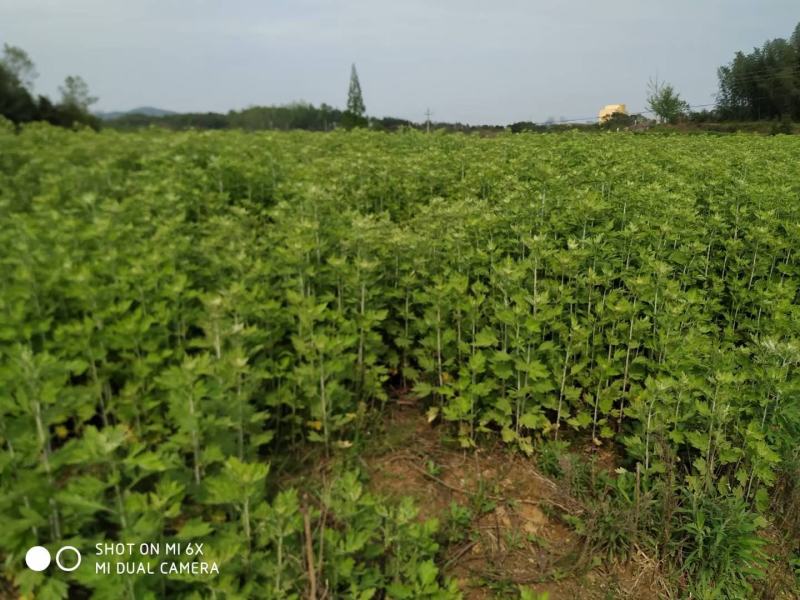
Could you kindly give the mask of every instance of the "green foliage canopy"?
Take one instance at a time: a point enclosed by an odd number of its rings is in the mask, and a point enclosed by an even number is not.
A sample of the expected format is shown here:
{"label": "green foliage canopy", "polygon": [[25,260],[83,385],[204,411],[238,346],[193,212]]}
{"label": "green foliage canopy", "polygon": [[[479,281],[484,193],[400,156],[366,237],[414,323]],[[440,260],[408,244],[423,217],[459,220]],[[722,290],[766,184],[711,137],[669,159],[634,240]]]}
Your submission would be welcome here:
{"label": "green foliage canopy", "polygon": [[800,24],[798,24],[789,40],[778,38],[766,41],[761,47],[755,48],[749,53],[737,52],[732,61],[718,70],[719,88],[717,103],[722,116],[731,119],[753,120],[783,118],[795,120],[800,119]]}
{"label": "green foliage canopy", "polygon": [[660,122],[665,123],[673,123],[688,112],[689,108],[688,103],[683,100],[671,84],[654,79],[650,81],[648,85],[647,104],[650,111],[657,116]]}

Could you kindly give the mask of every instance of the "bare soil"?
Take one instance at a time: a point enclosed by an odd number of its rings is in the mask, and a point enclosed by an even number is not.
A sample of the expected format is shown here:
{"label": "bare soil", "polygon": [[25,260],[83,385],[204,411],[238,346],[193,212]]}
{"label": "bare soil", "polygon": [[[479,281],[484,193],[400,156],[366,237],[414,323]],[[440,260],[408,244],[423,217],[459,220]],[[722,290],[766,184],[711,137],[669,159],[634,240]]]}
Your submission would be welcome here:
{"label": "bare soil", "polygon": [[[617,598],[650,599],[662,597],[658,564],[640,552],[626,564],[592,564],[582,551],[582,539],[568,523],[569,516],[580,517],[585,510],[580,501],[570,496],[564,485],[537,471],[535,460],[501,445],[464,450],[442,433],[447,429],[429,425],[424,414],[410,401],[387,411],[382,432],[374,437],[380,442],[363,455],[372,492],[389,497],[413,496],[420,508],[420,519],[437,518],[452,541],[443,550],[444,573],[458,581],[466,599],[518,597],[517,586],[523,586],[539,593],[548,592],[550,599],[588,600]],[[610,470],[615,468],[614,453],[604,448],[594,464]],[[451,507],[468,508],[467,522],[453,520]]]}

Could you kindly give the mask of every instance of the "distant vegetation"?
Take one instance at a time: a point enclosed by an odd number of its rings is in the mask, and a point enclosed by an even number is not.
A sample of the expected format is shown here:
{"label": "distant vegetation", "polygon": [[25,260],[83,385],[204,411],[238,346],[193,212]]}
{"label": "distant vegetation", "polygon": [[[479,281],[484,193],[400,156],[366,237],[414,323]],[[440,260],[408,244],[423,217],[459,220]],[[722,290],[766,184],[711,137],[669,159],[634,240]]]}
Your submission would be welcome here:
{"label": "distant vegetation", "polygon": [[117,119],[129,115],[140,114],[138,115],[157,116],[163,116],[177,114],[175,112],[158,108],[147,106],[143,106],[127,111],[95,112],[96,116],[103,120],[108,120]]}
{"label": "distant vegetation", "polygon": [[56,104],[45,96],[33,94],[33,83],[37,75],[34,64],[23,49],[6,44],[0,64],[0,114],[16,124],[32,121],[44,121],[63,126],[84,123],[98,129],[101,124],[123,130],[151,126],[177,130],[193,129],[290,130],[329,131],[334,129],[364,127],[374,130],[394,132],[404,128],[426,130],[431,128],[449,132],[493,134],[507,129],[511,131],[557,132],[574,129],[593,131],[637,130],[653,125],[675,126],[682,131],[748,131],[762,133],[794,133],[793,121],[800,120],[800,23],[790,38],[769,40],[748,54],[737,52],[732,61],[718,69],[719,87],[716,102],[713,106],[699,106],[700,110],[693,110],[672,85],[656,80],[648,83],[646,112],[652,119],[637,115],[620,115],[602,124],[566,121],[542,123],[522,121],[507,125],[473,125],[446,122],[418,123],[390,116],[380,118],[368,116],[356,67],[352,66],[345,110],[323,103],[318,106],[302,101],[280,106],[255,106],[227,112],[176,113],[150,107],[130,111],[91,114],[88,109],[96,100],[81,77],[69,76],[60,90],[63,97]]}
{"label": "distant vegetation", "polygon": [[237,128],[247,130],[257,130],[272,129],[281,130],[302,129],[316,131],[324,131],[332,129],[339,125],[342,119],[343,111],[324,104],[317,107],[311,104],[299,102],[284,106],[259,106],[226,113],[207,112],[203,113],[188,113],[160,115],[132,113],[124,114],[106,124],[122,129],[153,125],[157,125],[172,129],[185,129],[190,127],[202,129],[216,129]]}
{"label": "distant vegetation", "polygon": [[779,38],[766,41],[761,48],[756,48],[750,53],[737,52],[733,60],[727,65],[720,68],[718,74],[719,78],[718,113],[719,117],[725,120],[800,119],[800,24],[798,24],[789,40]]}
{"label": "distant vegetation", "polygon": [[[800,24],[789,39],[769,40],[749,54],[738,52],[731,63],[718,69],[719,88],[716,106],[694,111],[671,84],[656,80],[648,83],[647,100],[649,119],[641,114],[626,115],[620,114],[601,124],[569,121],[541,123],[530,121],[515,122],[507,126],[469,125],[458,123],[431,123],[434,129],[446,131],[477,132],[485,134],[498,133],[507,129],[514,133],[523,132],[556,133],[569,130],[604,131],[648,129],[657,124],[656,131],[668,130],[728,133],[736,131],[770,134],[795,132],[792,121],[800,119]],[[326,131],[341,127],[364,126],[374,130],[396,131],[402,128],[426,129],[427,125],[393,117],[367,117],[359,80],[354,66],[351,73],[347,110],[343,111],[325,104],[318,106],[301,102],[283,106],[253,107],[228,113],[176,114],[163,116],[125,115],[111,122],[111,126],[123,129],[154,125],[175,129],[189,128],[263,130],[300,130]]]}
{"label": "distant vegetation", "polygon": [[[130,113],[105,122],[105,125],[119,129],[133,129],[152,125],[177,130],[194,129],[240,129],[248,131],[267,130],[277,130],[284,131],[293,130],[330,131],[341,127],[346,128],[352,127],[347,118],[347,112],[324,103],[318,106],[303,102],[296,102],[287,105],[279,106],[253,106],[239,111],[173,114],[158,116]],[[403,128],[424,129],[427,125],[396,117],[362,117],[361,125],[373,130],[394,132]],[[431,123],[432,128],[448,131],[475,132],[502,132],[505,126],[479,125],[471,125],[459,123]]]}
{"label": "distant vegetation", "polygon": [[98,119],[89,113],[89,106],[97,100],[90,95],[86,82],[80,76],[68,76],[60,88],[61,100],[55,103],[43,95],[34,96],[33,89],[35,79],[38,75],[34,63],[23,49],[5,44],[0,62],[0,115],[15,124],[32,121],[44,121],[61,126],[71,126],[79,122],[96,128],[100,125]]}

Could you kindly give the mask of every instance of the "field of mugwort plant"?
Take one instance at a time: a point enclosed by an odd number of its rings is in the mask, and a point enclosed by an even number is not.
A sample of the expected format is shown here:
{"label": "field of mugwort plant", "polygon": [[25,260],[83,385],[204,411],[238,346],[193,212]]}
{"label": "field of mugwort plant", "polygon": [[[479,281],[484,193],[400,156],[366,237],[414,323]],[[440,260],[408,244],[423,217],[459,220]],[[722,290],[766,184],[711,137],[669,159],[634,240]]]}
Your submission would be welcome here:
{"label": "field of mugwort plant", "polygon": [[[767,531],[779,532],[790,562],[800,549],[798,284],[800,236],[800,141],[790,137],[642,135],[502,135],[492,138],[437,134],[176,132],[98,133],[32,125],[19,132],[0,129],[0,547],[7,589],[30,598],[458,598],[458,582],[443,572],[441,523],[419,519],[411,501],[393,502],[368,490],[357,459],[367,427],[394,403],[399,388],[467,452],[497,439],[530,460],[567,445],[611,449],[618,458],[614,501],[618,511],[637,513],[635,527],[587,519],[573,525],[597,554],[625,562],[635,548],[661,560],[673,578],[673,597],[747,598],[778,558],[767,550]],[[204,561],[217,565],[220,574],[110,577],[97,570],[96,542],[175,542],[204,543]],[[73,546],[85,553],[80,570],[43,574],[24,568],[25,551],[33,545]],[[307,453],[344,464],[327,486],[297,486],[286,477]]]}

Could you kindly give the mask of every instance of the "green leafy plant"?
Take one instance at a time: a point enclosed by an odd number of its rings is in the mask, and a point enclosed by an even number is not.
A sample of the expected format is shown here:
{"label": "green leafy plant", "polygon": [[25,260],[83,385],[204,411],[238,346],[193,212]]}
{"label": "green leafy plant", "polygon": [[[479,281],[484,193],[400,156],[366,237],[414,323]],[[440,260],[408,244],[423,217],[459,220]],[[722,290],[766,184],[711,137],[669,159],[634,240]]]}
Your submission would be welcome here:
{"label": "green leafy plant", "polygon": [[696,495],[686,491],[686,504],[677,514],[681,526],[675,529],[681,537],[677,541],[681,567],[688,576],[688,587],[697,597],[743,597],[753,593],[749,579],[763,577],[767,559],[764,549],[766,541],[758,535],[758,530],[767,523],[764,519],[751,512],[741,498],[733,495],[723,496]]}
{"label": "green leafy plant", "polygon": [[[542,136],[389,136],[367,131],[303,133],[69,131],[31,123],[18,129],[0,125],[0,378],[0,550],[12,588],[38,596],[100,595],[120,597],[222,595],[289,597],[307,592],[306,519],[313,528],[317,591],[369,598],[392,588],[397,596],[451,594],[431,545],[435,528],[414,522],[409,508],[388,508],[368,494],[358,476],[331,483],[328,499],[292,496],[286,473],[355,446],[398,394],[467,451],[495,439],[524,454],[590,506],[579,522],[595,551],[622,559],[640,542],[686,567],[701,590],[741,590],[764,569],[756,548],[755,511],[771,519],[795,456],[800,417],[796,401],[800,313],[796,303],[800,236],[794,137]],[[29,546],[96,540],[167,540],[177,535],[212,542],[227,574],[215,582],[129,578],[124,585],[79,573],[44,579],[23,569],[21,559]],[[581,461],[588,448],[625,469],[614,482],[602,481]],[[469,511],[477,516],[493,508],[496,495],[482,484]],[[725,520],[734,515],[747,525],[738,530]],[[718,534],[727,549],[710,555]]]}

